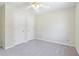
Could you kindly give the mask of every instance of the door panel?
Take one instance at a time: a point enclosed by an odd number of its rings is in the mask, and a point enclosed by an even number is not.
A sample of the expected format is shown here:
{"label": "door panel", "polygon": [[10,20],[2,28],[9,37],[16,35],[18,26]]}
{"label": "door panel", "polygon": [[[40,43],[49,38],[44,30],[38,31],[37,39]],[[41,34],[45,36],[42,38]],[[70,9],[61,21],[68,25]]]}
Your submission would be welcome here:
{"label": "door panel", "polygon": [[27,16],[20,11],[14,14],[14,16],[15,20],[14,18],[14,26],[15,30],[14,34],[15,42],[19,44],[20,43],[22,43],[25,39],[25,23],[26,17],[24,16]]}

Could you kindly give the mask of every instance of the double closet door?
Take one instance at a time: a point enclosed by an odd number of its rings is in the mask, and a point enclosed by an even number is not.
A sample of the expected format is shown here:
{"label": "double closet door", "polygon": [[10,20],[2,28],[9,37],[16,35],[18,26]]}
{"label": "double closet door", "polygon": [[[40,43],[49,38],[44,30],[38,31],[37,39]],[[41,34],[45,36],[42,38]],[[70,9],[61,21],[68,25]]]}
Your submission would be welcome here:
{"label": "double closet door", "polygon": [[31,13],[24,11],[18,11],[14,13],[14,27],[15,31],[14,32],[14,36],[15,44],[20,44],[18,43],[26,42],[33,39],[34,35],[34,17]]}

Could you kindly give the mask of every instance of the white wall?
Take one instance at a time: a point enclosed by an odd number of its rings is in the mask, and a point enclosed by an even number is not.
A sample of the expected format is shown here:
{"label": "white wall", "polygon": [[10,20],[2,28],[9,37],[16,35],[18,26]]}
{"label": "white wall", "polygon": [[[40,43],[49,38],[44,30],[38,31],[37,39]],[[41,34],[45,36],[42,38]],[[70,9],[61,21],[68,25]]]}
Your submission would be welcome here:
{"label": "white wall", "polygon": [[38,39],[48,41],[62,44],[67,45],[74,46],[74,10],[75,12],[74,8],[70,8],[66,9],[57,11],[52,11],[42,14],[36,15],[35,22],[35,37]]}
{"label": "white wall", "polygon": [[[15,45],[23,43],[33,39],[33,30],[34,32],[33,25],[33,20],[34,22],[33,17],[33,15],[23,9],[22,9],[15,5],[10,3],[6,3],[5,6],[5,49],[15,46]],[[18,8],[17,9],[17,7],[18,7]]]}
{"label": "white wall", "polygon": [[[4,48],[7,48],[12,47],[18,44],[29,41],[30,40],[34,39],[34,29],[35,31],[35,38],[38,39],[44,40],[52,42],[54,42],[67,45],[74,46],[74,8],[70,8],[59,11],[51,11],[43,14],[35,15],[35,19],[34,16],[31,12],[27,11],[24,9],[19,8],[19,6],[17,9],[16,5],[11,5],[11,3],[9,4],[10,3],[6,3],[5,5],[5,9],[4,7],[2,8],[3,12],[3,16],[2,16],[4,24],[3,22],[3,38],[4,36],[3,40],[3,44]],[[35,20],[35,26],[34,23],[34,18]],[[5,17],[5,22],[4,20]],[[5,28],[5,32],[4,30]]]}
{"label": "white wall", "polygon": [[76,10],[76,15],[75,13],[76,16],[75,21],[76,19],[75,24],[75,46],[79,54],[79,3],[77,3],[76,8],[75,12]]}

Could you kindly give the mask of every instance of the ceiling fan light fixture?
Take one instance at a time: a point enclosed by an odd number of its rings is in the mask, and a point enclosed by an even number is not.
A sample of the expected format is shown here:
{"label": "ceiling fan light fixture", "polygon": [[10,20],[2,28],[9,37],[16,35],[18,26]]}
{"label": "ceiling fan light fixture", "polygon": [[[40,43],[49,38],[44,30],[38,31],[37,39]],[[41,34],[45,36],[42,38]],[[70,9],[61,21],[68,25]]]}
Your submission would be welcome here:
{"label": "ceiling fan light fixture", "polygon": [[36,2],[34,2],[33,1],[32,6],[34,9],[37,9],[42,5]]}

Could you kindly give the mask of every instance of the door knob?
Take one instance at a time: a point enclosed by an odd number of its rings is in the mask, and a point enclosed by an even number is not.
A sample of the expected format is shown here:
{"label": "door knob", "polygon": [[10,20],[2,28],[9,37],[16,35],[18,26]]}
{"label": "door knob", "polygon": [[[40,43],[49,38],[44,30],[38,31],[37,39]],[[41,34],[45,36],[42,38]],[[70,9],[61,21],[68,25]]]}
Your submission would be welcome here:
{"label": "door knob", "polygon": [[24,32],[24,30],[21,31]]}

